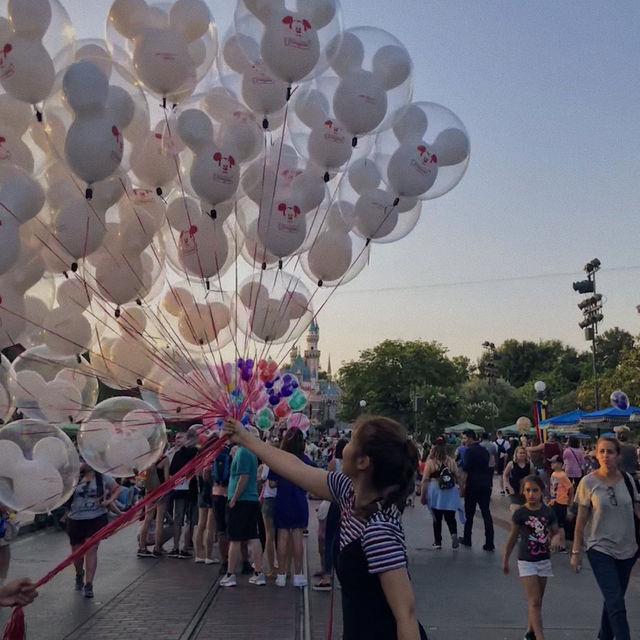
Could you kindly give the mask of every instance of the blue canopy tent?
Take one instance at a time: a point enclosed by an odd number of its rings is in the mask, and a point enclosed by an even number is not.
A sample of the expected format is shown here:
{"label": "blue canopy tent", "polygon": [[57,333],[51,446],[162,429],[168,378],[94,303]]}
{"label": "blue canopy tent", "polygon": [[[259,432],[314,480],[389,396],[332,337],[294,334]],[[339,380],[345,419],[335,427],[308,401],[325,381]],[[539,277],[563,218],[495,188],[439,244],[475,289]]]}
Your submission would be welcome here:
{"label": "blue canopy tent", "polygon": [[578,427],[583,416],[588,414],[584,411],[578,409],[573,411],[557,416],[548,419],[541,422],[539,426],[544,429],[547,428],[557,428],[561,430],[567,430],[572,427]]}
{"label": "blue canopy tent", "polygon": [[609,429],[613,426],[636,422],[640,421],[640,407],[629,406],[627,409],[623,410],[616,407],[612,407],[583,415],[580,419],[581,428],[594,429],[601,429],[605,428]]}

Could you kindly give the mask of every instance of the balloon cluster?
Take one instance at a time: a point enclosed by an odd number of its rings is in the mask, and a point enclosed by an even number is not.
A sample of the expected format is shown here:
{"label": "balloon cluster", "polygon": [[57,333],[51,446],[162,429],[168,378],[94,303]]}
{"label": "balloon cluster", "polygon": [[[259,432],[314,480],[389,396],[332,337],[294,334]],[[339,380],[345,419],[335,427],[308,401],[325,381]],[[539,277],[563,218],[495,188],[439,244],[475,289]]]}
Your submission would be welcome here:
{"label": "balloon cluster", "polygon": [[[397,241],[415,229],[426,202],[447,192],[460,182],[470,159],[470,138],[458,116],[432,101],[412,102],[414,67],[406,45],[384,30],[366,26],[344,28],[339,0],[237,0],[232,28],[219,40],[214,18],[204,0],[149,3],[145,0],[115,0],[110,8],[104,38],[78,39],[61,0],[7,0],[0,4],[0,184],[0,350],[21,343],[27,351],[11,365],[0,363],[0,419],[8,421],[15,407],[26,417],[54,424],[81,423],[80,447],[94,468],[122,475],[144,468],[162,453],[165,419],[199,421],[208,430],[221,416],[233,415],[266,430],[279,420],[306,430],[310,421],[301,413],[308,401],[297,380],[267,359],[271,346],[299,340],[315,315],[314,298],[320,286],[331,289],[349,282],[365,268],[376,245]],[[135,388],[155,409],[122,407],[113,414],[96,405],[99,381],[115,389]],[[233,363],[221,350],[234,346]]]}

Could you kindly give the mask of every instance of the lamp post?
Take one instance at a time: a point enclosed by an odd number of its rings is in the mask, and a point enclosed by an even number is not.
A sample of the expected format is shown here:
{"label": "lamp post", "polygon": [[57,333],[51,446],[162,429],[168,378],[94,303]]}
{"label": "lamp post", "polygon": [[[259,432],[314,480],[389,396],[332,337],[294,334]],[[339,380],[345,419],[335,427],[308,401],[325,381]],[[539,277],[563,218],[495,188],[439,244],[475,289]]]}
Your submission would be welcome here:
{"label": "lamp post", "polygon": [[360,414],[364,413],[365,408],[367,405],[367,404],[366,400],[362,399],[359,402],[360,410]]}
{"label": "lamp post", "polygon": [[[488,379],[491,403],[497,408],[495,401],[495,389],[497,374],[497,366],[495,361],[501,358],[497,351],[496,347],[493,342],[485,341],[482,345],[489,355],[489,360],[484,364],[483,371],[484,376]],[[491,429],[493,434],[495,428],[495,412],[491,411]]]}
{"label": "lamp post", "polygon": [[577,305],[583,314],[583,319],[578,326],[584,330],[586,340],[592,342],[592,360],[594,383],[594,398],[596,411],[600,409],[600,403],[598,379],[597,374],[597,356],[596,341],[598,333],[598,323],[603,320],[602,307],[602,294],[596,293],[596,274],[602,265],[599,259],[595,258],[585,265],[583,269],[587,275],[587,279],[582,281],[573,282],[573,289],[580,294],[592,294],[584,299]]}

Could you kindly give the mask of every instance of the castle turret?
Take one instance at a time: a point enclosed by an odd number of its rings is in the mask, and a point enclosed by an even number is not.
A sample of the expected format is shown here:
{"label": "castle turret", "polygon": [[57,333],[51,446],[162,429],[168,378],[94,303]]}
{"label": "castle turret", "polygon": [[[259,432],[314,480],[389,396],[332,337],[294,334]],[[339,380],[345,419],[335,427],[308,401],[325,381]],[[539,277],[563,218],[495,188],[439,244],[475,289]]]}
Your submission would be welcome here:
{"label": "castle turret", "polygon": [[318,380],[318,376],[320,352],[318,349],[319,335],[319,328],[314,318],[311,323],[307,336],[307,349],[304,354],[306,367],[309,370],[311,382],[315,384]]}

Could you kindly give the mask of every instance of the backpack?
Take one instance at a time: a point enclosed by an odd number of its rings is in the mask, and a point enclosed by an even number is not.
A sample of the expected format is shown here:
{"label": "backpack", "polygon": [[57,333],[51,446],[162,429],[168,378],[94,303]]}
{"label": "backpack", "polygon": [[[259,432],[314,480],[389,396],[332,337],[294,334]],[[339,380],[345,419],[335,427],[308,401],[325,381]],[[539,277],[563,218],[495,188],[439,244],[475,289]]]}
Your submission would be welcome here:
{"label": "backpack", "polygon": [[505,440],[503,439],[501,443],[498,444],[496,440],[496,442],[498,449],[498,453],[499,455],[503,455],[506,451],[505,444]]}
{"label": "backpack", "polygon": [[212,467],[213,478],[215,483],[225,487],[229,484],[231,461],[231,457],[229,453],[226,449],[223,449],[214,460]]}
{"label": "backpack", "polygon": [[453,476],[450,471],[446,465],[442,465],[440,470],[440,474],[438,480],[438,485],[439,489],[444,490],[452,488],[455,486],[455,481]]}

